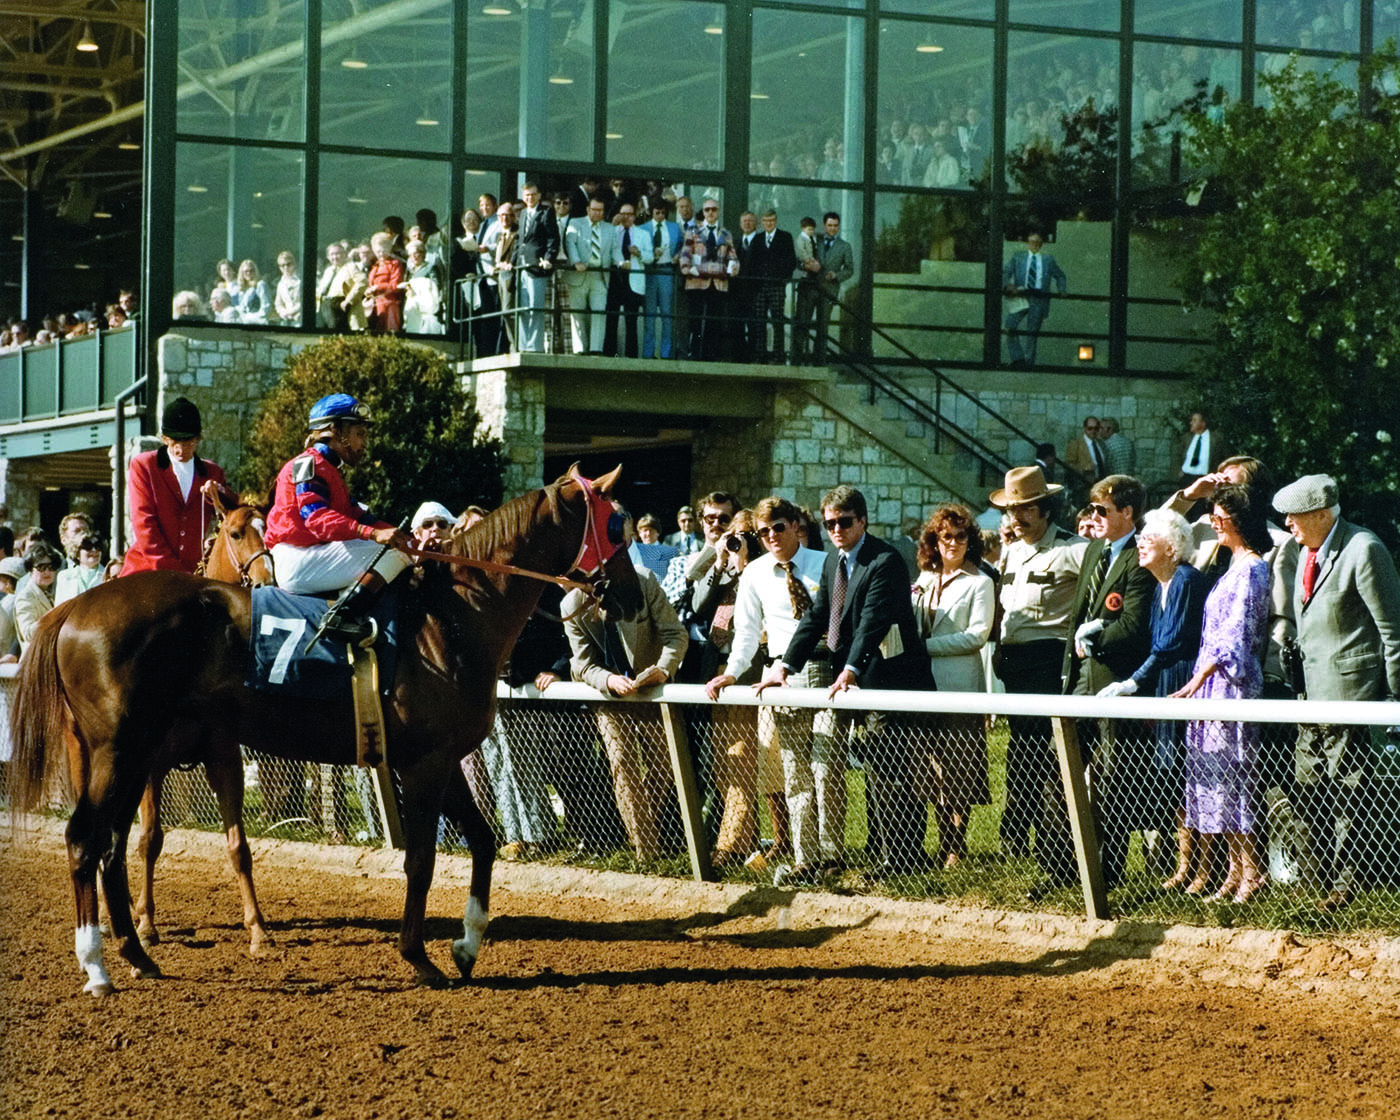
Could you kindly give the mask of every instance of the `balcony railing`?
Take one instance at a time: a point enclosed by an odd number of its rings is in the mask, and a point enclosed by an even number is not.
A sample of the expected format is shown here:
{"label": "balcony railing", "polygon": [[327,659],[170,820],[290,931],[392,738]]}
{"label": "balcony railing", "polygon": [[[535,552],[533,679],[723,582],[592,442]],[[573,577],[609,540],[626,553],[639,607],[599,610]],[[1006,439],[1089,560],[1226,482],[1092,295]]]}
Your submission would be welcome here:
{"label": "balcony railing", "polygon": [[0,352],[0,426],[55,420],[113,409],[116,396],[135,381],[137,366],[137,332],[132,326],[113,330],[106,330],[55,343],[31,346]]}

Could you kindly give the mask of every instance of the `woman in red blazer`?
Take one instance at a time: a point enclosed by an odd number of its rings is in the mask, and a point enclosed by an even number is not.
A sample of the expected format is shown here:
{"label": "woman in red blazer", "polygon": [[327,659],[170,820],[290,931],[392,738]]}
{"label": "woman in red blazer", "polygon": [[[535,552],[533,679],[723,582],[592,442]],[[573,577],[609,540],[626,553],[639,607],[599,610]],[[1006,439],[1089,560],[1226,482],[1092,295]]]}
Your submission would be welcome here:
{"label": "woman in red blazer", "polygon": [[161,448],[135,456],[128,467],[128,503],[133,539],[125,557],[121,575],[148,570],[181,570],[194,573],[201,557],[204,540],[216,515],[211,506],[216,493],[230,506],[238,504],[238,496],[226,486],[224,472],[217,464],[196,455],[201,432],[201,417],[195,404],[180,396],[164,407],[161,423]]}

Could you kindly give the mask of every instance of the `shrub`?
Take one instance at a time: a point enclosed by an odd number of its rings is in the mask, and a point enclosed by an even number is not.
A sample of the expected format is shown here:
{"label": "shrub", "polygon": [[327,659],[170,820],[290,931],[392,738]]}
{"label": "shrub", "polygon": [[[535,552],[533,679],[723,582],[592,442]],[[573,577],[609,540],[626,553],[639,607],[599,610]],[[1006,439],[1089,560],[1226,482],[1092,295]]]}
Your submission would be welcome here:
{"label": "shrub", "polygon": [[385,336],[344,336],[325,339],[288,358],[286,373],[265,398],[254,427],[250,447],[236,475],[244,489],[270,497],[276,475],[284,463],[303,449],[309,407],[323,395],[348,392],[367,405],[375,419],[368,457],[359,466],[344,469],[350,492],[383,519],[396,522],[411,514],[423,500],[437,500],[457,512],[474,503],[493,508],[502,498],[502,459],[499,441],[478,435],[479,418],[472,400],[442,354],[428,347]]}

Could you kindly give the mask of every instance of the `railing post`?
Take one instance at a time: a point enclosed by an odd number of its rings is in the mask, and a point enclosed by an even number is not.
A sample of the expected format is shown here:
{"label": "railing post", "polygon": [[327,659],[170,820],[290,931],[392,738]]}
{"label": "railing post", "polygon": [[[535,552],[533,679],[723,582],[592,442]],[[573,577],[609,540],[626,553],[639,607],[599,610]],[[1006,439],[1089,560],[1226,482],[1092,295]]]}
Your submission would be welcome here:
{"label": "railing post", "polygon": [[126,520],[125,451],[125,402],[145,387],[146,377],[137,378],[128,388],[115,395],[114,401],[113,494],[114,523],[112,529],[112,556],[125,551],[124,533]]}
{"label": "railing post", "polygon": [[1053,732],[1065,796],[1068,808],[1086,913],[1090,917],[1107,919],[1109,911],[1100,858],[1097,834],[1093,820],[1077,733],[1076,719],[1052,717]]}
{"label": "railing post", "polygon": [[693,877],[696,881],[716,881],[711,859],[691,753],[682,715],[675,705],[663,703],[659,705],[667,741],[672,769],[679,801]]}

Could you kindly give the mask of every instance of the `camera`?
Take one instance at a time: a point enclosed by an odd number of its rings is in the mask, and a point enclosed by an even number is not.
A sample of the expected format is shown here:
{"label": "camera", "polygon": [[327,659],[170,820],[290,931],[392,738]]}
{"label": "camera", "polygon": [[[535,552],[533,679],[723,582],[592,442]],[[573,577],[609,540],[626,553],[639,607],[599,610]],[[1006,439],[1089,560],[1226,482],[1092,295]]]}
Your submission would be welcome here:
{"label": "camera", "polygon": [[727,551],[737,553],[742,549],[746,549],[746,561],[753,561],[763,554],[763,548],[761,543],[753,533],[730,533],[724,539],[724,546]]}

